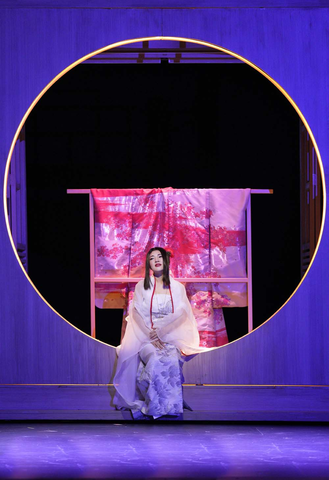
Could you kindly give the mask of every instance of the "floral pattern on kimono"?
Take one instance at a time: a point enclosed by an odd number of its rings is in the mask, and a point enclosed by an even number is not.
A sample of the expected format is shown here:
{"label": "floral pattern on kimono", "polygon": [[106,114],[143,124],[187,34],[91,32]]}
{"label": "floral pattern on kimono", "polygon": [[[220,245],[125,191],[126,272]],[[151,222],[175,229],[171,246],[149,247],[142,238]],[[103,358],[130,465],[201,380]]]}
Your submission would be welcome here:
{"label": "floral pattern on kimono", "polygon": [[[141,409],[143,414],[156,418],[165,415],[178,415],[183,412],[183,403],[182,384],[184,380],[182,370],[183,363],[180,352],[175,346],[169,343],[165,343],[165,349],[154,349],[154,353],[150,355],[147,362],[140,361],[137,373],[137,386],[140,396],[144,403]],[[165,323],[165,318],[167,314],[171,313],[172,309],[171,299],[169,295],[163,294],[155,294],[154,299],[152,313],[153,324],[155,328]]]}

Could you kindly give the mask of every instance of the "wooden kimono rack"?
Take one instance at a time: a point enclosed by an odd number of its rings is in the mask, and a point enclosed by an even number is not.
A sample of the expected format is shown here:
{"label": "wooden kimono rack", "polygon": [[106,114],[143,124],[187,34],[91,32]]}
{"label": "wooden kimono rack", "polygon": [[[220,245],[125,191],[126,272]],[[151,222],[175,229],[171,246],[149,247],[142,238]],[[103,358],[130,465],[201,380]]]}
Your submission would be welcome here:
{"label": "wooden kimono rack", "polygon": [[[95,303],[95,287],[97,283],[136,283],[142,279],[126,277],[116,278],[95,276],[95,260],[94,217],[94,200],[90,189],[67,189],[68,194],[89,194],[89,221],[90,243],[90,291],[91,313],[91,336],[96,338]],[[246,213],[247,249],[247,277],[233,278],[176,278],[179,282],[186,283],[247,283],[248,313],[248,333],[253,330],[252,288],[252,258],[251,235],[251,196],[249,196],[249,200],[247,204]],[[250,194],[273,194],[273,189],[251,189]]]}

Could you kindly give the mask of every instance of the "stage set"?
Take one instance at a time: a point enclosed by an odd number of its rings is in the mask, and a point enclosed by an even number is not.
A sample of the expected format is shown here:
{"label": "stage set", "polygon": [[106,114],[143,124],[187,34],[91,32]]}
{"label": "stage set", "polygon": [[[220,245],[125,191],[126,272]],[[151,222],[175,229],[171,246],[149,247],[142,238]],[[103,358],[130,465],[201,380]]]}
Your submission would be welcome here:
{"label": "stage set", "polygon": [[[82,0],[0,0],[1,76],[1,169],[4,207],[1,214],[0,393],[0,478],[329,478],[329,352],[328,294],[329,234],[326,219],[326,184],[329,149],[328,126],[329,104],[329,5],[327,1],[299,0],[170,1]],[[117,360],[115,348],[127,327],[124,320],[136,283],[144,275],[140,267],[146,251],[161,237],[165,247],[173,247],[172,274],[184,284],[197,321],[201,346],[213,348],[188,359],[184,366],[183,398],[191,408],[175,419],[163,417],[153,421],[135,422],[129,413],[113,407],[113,377]],[[253,110],[253,101],[247,102],[239,114],[237,109],[254,84],[253,98],[259,97],[258,126],[246,131],[249,121],[243,110]],[[200,90],[215,92],[220,81],[224,93],[216,105],[223,105],[218,123],[210,113],[214,92],[203,98]],[[274,113],[271,125],[260,129],[282,99],[289,113]],[[231,109],[241,125],[224,130]],[[249,82],[245,89],[225,74],[227,66],[243,82]],[[108,154],[88,142],[95,131]],[[270,101],[255,79],[255,75],[271,87]],[[222,180],[233,173],[239,155],[240,177]],[[169,69],[181,67],[175,84]],[[216,128],[225,133],[216,141]],[[109,110],[113,119],[104,127]],[[131,64],[138,66],[139,81]],[[146,90],[157,93],[149,100]],[[98,102],[97,121],[92,120]],[[152,77],[153,85],[143,90]],[[49,130],[55,135],[49,144]],[[200,83],[204,72],[208,81]],[[265,131],[273,131],[268,141]]]}

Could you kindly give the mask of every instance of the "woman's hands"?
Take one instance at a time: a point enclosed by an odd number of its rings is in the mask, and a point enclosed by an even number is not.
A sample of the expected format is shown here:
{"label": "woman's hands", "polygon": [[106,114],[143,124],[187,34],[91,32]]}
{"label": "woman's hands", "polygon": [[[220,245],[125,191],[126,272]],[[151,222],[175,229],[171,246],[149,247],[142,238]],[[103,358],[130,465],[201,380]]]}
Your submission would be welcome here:
{"label": "woman's hands", "polygon": [[152,329],[149,335],[150,339],[151,339],[151,343],[157,348],[161,350],[165,348],[165,346],[163,342],[159,339],[157,332],[155,329]]}

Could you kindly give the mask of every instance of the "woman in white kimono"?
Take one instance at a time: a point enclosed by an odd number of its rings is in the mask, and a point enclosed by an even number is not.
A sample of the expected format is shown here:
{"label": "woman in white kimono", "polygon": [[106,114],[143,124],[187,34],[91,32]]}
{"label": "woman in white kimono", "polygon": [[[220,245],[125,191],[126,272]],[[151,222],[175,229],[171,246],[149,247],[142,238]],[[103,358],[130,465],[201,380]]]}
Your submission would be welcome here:
{"label": "woman in white kimono", "polygon": [[[121,345],[117,348],[118,360],[114,383],[116,390],[114,402],[117,408],[130,409],[135,419],[157,418],[164,415],[177,416],[183,412],[182,381],[182,357],[204,351],[199,345],[199,335],[195,319],[183,285],[169,276],[170,253],[159,247],[154,247],[147,253],[144,280],[137,283],[132,304],[127,319],[127,329]],[[149,276],[151,270],[154,276]]]}

